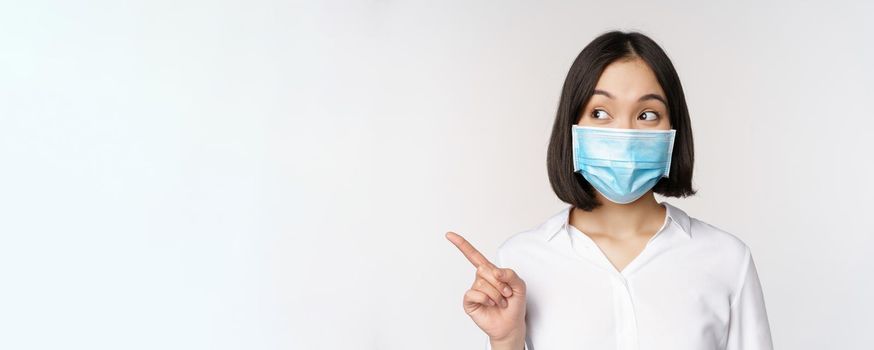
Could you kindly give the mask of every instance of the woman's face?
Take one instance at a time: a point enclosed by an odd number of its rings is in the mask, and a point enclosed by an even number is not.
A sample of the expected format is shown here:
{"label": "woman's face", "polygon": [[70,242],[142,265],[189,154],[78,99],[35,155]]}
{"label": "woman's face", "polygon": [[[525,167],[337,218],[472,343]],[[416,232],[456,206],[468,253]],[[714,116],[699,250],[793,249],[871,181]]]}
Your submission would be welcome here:
{"label": "woman's face", "polygon": [[607,65],[598,80],[594,93],[583,110],[576,125],[632,129],[658,129],[667,130],[671,129],[670,120],[668,114],[665,95],[653,72],[645,62],[639,58],[628,60],[619,60]]}

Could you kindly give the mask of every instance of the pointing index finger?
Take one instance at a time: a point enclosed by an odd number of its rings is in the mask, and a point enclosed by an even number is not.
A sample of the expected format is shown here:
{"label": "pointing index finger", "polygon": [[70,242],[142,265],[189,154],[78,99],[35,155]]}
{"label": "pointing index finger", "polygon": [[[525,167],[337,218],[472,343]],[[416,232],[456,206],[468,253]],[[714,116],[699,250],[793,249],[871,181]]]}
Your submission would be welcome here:
{"label": "pointing index finger", "polygon": [[478,267],[485,264],[489,266],[495,266],[487,259],[465,239],[461,236],[451,231],[446,233],[446,238],[456,246],[475,267]]}

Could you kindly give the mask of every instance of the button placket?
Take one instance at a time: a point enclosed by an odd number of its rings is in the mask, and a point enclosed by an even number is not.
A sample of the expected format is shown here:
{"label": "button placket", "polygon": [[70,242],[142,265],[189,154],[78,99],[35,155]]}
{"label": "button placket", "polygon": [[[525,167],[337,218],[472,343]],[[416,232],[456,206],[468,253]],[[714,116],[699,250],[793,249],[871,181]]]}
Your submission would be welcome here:
{"label": "button placket", "polygon": [[617,350],[639,350],[636,315],[629,285],[627,281],[628,277],[642,260],[647,258],[646,254],[653,249],[652,244],[662,233],[664,225],[647,243],[643,250],[621,271],[617,270],[601,249],[591,238],[580,232],[571,236],[573,246],[579,255],[593,262],[609,275],[612,287]]}
{"label": "button placket", "polygon": [[614,299],[614,304],[616,319],[616,338],[618,350],[638,350],[638,345],[636,321],[636,317],[630,292],[627,281],[621,274],[616,273],[611,276]]}

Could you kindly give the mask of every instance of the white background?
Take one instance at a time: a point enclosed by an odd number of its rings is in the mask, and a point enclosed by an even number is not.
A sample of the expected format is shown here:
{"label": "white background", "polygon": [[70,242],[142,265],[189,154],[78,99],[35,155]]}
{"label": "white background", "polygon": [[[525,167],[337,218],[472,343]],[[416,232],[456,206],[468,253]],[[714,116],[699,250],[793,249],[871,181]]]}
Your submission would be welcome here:
{"label": "white background", "polygon": [[536,225],[563,206],[550,190],[545,167],[546,147],[564,77],[577,53],[598,34],[611,29],[639,30],[655,39],[674,61],[686,92],[696,143],[695,198],[665,199],[698,218],[740,236],[753,250],[765,294],[775,346],[782,349],[865,349],[872,343],[874,227],[872,223],[874,124],[874,2],[741,2],[719,5],[699,2],[369,1],[170,1],[2,1],[0,14],[0,349],[481,349],[485,336],[462,310],[461,299],[475,277],[473,268],[443,236],[450,229],[462,234],[493,259],[496,247],[512,234]]}

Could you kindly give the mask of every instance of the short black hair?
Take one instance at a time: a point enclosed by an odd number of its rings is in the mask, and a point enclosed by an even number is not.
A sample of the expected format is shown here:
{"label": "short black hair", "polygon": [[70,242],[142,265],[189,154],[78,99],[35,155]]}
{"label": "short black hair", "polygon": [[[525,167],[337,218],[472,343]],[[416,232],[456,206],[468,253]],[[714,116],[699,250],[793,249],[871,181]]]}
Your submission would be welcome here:
{"label": "short black hair", "polygon": [[571,66],[564,83],[547,151],[547,167],[549,180],[553,190],[562,201],[589,212],[601,205],[594,195],[594,189],[582,175],[574,171],[571,132],[572,126],[578,123],[582,111],[591,97],[601,74],[607,65],[621,59],[640,58],[650,67],[666,95],[670,124],[676,131],[669,176],[661,178],[653,188],[653,192],[670,197],[688,197],[698,192],[692,188],[692,180],[694,156],[693,139],[688,110],[683,91],[677,72],[667,55],[657,43],[647,36],[638,32],[624,32],[614,30],[601,34],[583,48]]}

